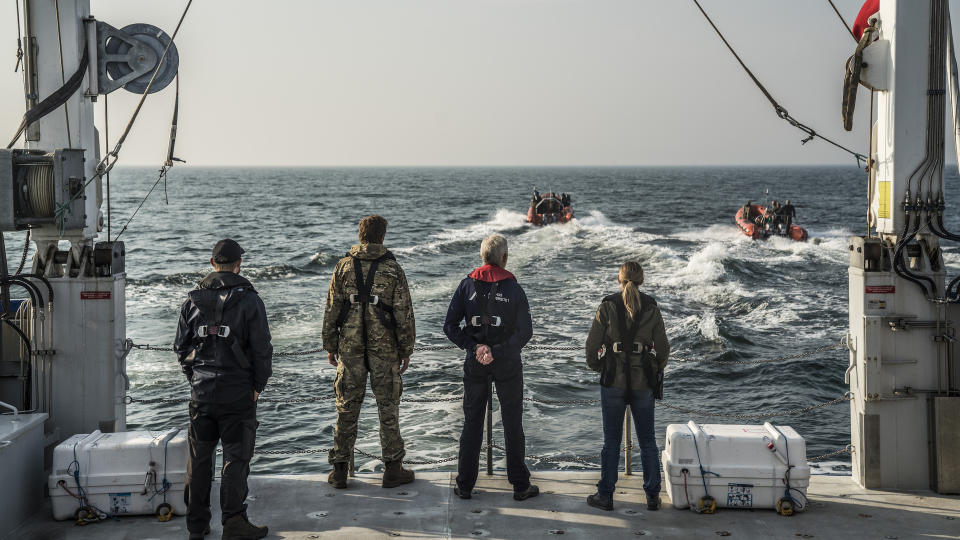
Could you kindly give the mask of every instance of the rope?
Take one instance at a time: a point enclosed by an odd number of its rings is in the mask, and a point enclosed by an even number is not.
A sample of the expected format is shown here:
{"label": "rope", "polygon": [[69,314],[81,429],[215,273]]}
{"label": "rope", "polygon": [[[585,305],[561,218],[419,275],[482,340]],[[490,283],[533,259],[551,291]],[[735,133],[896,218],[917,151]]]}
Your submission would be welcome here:
{"label": "rope", "polygon": [[[63,54],[60,15],[59,0],[55,0],[55,7],[57,26],[57,33],[59,49],[59,59],[61,74],[61,84],[65,86],[66,82]],[[72,138],[70,126],[70,121],[68,103],[64,102],[63,106],[65,115],[66,127],[68,142],[68,147],[72,148]]]}
{"label": "rope", "polygon": [[858,168],[862,161],[866,161],[866,156],[852,150],[818,133],[812,128],[802,123],[791,116],[785,108],[781,106],[747,66],[739,55],[733,48],[697,0],[692,0],[714,30],[747,74],[772,105],[778,117],[784,120],[792,126],[805,133],[807,137],[801,140],[802,146],[816,137],[852,155],[857,161]]}
{"label": "rope", "polygon": [[18,71],[22,61],[24,53],[22,45],[21,16],[20,18],[20,0],[15,0],[17,23],[17,31],[18,35],[16,56],[17,58],[14,70],[15,74]]}
{"label": "rope", "polygon": [[159,175],[157,179],[146,195],[143,198],[134,212],[124,225],[118,234],[113,241],[117,241],[144,205],[146,201],[162,180],[166,179],[167,166],[162,166],[159,171]]}
{"label": "rope", "polygon": [[836,14],[844,27],[854,40],[855,41],[859,41],[854,34],[852,28],[847,23],[842,15],[832,0],[827,0],[827,1],[833,9]]}

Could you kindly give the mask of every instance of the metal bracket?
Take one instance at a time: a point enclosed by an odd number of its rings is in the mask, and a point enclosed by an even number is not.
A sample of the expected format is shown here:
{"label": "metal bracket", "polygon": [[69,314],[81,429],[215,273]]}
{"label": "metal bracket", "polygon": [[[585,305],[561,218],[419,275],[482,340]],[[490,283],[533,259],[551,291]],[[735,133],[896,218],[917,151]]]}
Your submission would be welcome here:
{"label": "metal bracket", "polygon": [[893,319],[888,322],[891,331],[908,330],[914,328],[928,328],[947,327],[952,325],[951,321],[947,320],[940,321],[932,320],[916,320],[907,318],[892,316],[894,317],[884,317],[884,319]]}

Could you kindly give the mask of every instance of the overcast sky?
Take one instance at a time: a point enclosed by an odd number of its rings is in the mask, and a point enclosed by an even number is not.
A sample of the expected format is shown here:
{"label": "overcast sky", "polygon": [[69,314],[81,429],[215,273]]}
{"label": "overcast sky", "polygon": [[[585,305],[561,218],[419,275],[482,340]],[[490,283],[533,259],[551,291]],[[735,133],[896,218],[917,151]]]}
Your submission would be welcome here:
{"label": "overcast sky", "polygon": [[[177,40],[180,57],[181,97],[178,155],[194,165],[590,165],[849,164],[853,159],[820,141],[799,145],[802,134],[776,117],[769,104],[741,70],[690,0],[301,0],[195,0]],[[798,119],[864,153],[866,149],[866,106],[860,106],[854,132],[844,133],[839,117],[844,62],[856,45],[825,0],[701,0],[705,8],[774,96]],[[149,98],[120,159],[122,164],[159,164],[165,155],[173,97],[173,85]],[[92,0],[92,13],[117,28],[136,22],[155,24],[171,34],[186,0]],[[0,125],[12,134],[23,113],[22,75],[13,73],[16,34],[14,2],[0,4],[0,44],[9,49],[0,65]],[[110,95],[111,133],[121,131],[137,97],[120,89]],[[835,0],[849,23],[854,19],[862,0]],[[96,116],[102,123],[102,99]]]}

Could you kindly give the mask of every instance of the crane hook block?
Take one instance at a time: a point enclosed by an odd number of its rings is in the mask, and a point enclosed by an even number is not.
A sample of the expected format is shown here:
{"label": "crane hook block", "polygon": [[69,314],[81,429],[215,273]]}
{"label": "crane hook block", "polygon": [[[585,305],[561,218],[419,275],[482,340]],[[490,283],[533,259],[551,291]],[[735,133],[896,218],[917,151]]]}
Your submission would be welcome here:
{"label": "crane hook block", "polygon": [[[156,77],[150,88],[150,93],[158,92],[167,86],[174,78],[178,70],[179,56],[175,45],[164,31],[150,24],[138,23],[129,25],[119,29],[101,21],[97,21],[97,62],[99,93],[107,94],[121,87],[133,93],[141,94],[146,91],[156,69]],[[162,57],[163,61],[158,71],[156,66]],[[169,51],[163,56],[169,43]]]}

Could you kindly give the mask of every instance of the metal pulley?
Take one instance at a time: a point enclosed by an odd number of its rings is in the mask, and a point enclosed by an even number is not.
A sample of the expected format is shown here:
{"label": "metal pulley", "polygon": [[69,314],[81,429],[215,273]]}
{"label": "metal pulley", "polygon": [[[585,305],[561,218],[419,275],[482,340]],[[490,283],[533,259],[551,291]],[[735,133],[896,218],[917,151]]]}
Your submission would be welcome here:
{"label": "metal pulley", "polygon": [[[150,87],[150,94],[160,91],[173,81],[178,69],[179,57],[176,46],[164,31],[152,25],[143,23],[132,24],[119,29],[101,21],[97,21],[97,55],[98,93],[107,94],[121,87],[133,93],[141,94],[146,91],[153,74],[157,71],[156,77]],[[163,61],[158,71],[156,66],[162,57]],[[164,52],[169,44],[169,49],[164,58]]]}

